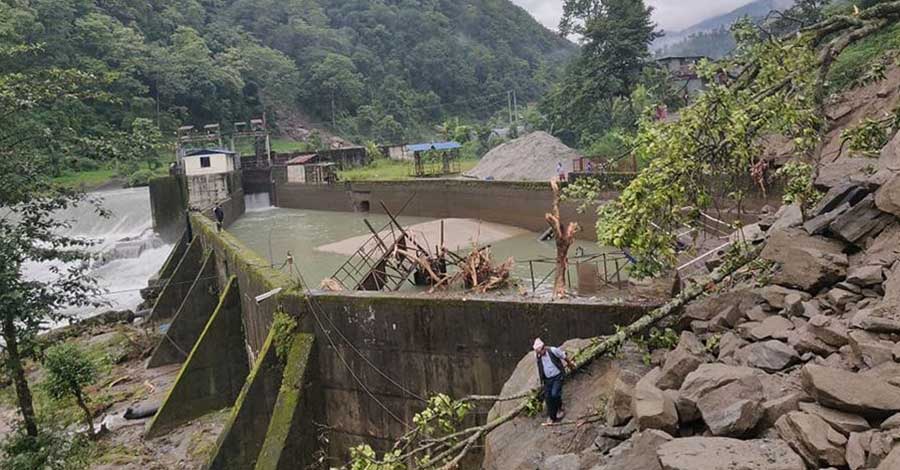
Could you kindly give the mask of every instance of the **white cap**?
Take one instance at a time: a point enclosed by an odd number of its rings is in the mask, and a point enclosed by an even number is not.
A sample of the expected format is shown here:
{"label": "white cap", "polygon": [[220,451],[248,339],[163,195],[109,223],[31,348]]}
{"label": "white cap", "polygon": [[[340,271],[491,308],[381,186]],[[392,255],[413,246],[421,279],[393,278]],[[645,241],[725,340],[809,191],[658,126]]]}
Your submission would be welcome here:
{"label": "white cap", "polygon": [[539,338],[538,338],[534,340],[533,348],[535,352],[539,352],[545,347],[545,343]]}

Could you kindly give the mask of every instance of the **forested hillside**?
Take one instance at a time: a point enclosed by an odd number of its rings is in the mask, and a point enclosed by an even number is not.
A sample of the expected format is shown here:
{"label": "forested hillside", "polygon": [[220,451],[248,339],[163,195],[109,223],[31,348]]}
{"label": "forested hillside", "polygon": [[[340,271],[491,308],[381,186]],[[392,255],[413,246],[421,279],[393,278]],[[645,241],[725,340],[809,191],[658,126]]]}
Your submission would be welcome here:
{"label": "forested hillside", "polygon": [[506,106],[506,91],[516,89],[520,102],[537,99],[547,88],[575,46],[542,27],[524,11],[506,0],[0,0],[0,45],[42,44],[42,51],[8,66],[18,68],[74,68],[108,77],[116,103],[102,108],[73,109],[79,115],[72,125],[85,130],[113,125],[128,130],[135,117],[159,118],[164,130],[181,123],[230,122],[243,120],[266,109],[270,116],[303,114],[315,121],[331,124],[333,118],[340,134],[390,141],[406,139],[449,116],[486,117]]}

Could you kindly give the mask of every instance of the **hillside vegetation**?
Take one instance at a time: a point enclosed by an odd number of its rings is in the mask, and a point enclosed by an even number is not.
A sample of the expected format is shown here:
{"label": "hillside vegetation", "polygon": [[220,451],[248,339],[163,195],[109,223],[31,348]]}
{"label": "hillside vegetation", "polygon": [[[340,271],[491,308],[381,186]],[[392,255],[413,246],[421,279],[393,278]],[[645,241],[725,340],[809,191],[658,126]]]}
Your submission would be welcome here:
{"label": "hillside vegetation", "polygon": [[306,115],[304,122],[337,123],[337,131],[347,137],[367,137],[390,141],[401,140],[448,116],[485,117],[506,106],[506,91],[515,89],[522,103],[538,98],[555,76],[557,67],[576,47],[545,29],[521,9],[506,0],[421,1],[255,0],[3,0],[0,4],[0,48],[38,43],[42,51],[3,66],[8,70],[57,67],[79,69],[110,80],[106,90],[116,98],[114,105],[92,107],[73,106],[69,114],[73,130],[90,132],[109,127],[127,129],[136,117],[158,117],[162,128],[170,130],[182,122],[198,123],[242,121],[265,110],[271,115]]}

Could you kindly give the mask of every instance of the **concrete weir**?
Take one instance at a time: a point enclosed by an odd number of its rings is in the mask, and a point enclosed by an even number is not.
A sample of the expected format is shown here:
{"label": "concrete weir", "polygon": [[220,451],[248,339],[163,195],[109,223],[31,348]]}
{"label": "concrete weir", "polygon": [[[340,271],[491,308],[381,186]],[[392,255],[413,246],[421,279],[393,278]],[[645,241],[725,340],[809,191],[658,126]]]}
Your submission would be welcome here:
{"label": "concrete weir", "polygon": [[[180,305],[167,334],[180,345],[197,337],[164,404],[148,427],[147,437],[156,437],[205,413],[230,407],[228,421],[207,466],[212,469],[244,468],[269,469],[301,468],[322,450],[336,462],[344,460],[350,447],[366,442],[381,450],[406,431],[405,425],[424,407],[420,399],[441,391],[458,397],[473,394],[496,394],[537,335],[553,342],[612,333],[617,325],[628,324],[652,306],[606,305],[532,301],[426,297],[419,294],[341,293],[316,292],[307,296],[297,280],[278,270],[226,232],[217,232],[214,223],[198,213],[190,217],[197,259],[191,278],[200,300],[177,302],[175,289],[164,290],[157,305]],[[275,312],[283,312],[297,320],[298,330],[287,335],[272,328]],[[220,294],[215,307],[201,281],[212,277]],[[320,449],[317,424],[329,428],[329,448]]]}

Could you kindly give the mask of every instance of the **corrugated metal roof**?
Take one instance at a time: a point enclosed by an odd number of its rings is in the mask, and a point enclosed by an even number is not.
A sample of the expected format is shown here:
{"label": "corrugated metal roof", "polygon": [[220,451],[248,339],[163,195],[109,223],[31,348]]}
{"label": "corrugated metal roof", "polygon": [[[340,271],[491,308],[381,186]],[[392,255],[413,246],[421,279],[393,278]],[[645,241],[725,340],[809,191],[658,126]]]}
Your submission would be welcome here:
{"label": "corrugated metal roof", "polygon": [[302,155],[295,157],[291,159],[286,162],[287,165],[300,165],[308,163],[314,160],[320,156],[317,154],[305,154],[307,155]]}
{"label": "corrugated metal roof", "polygon": [[449,150],[461,148],[461,144],[452,141],[450,142],[442,142],[434,143],[416,144],[410,145],[407,147],[409,151],[415,152],[419,152],[437,150]]}
{"label": "corrugated metal roof", "polygon": [[226,149],[196,149],[185,152],[185,156],[193,156],[206,155],[221,154],[232,155],[235,153]]}

